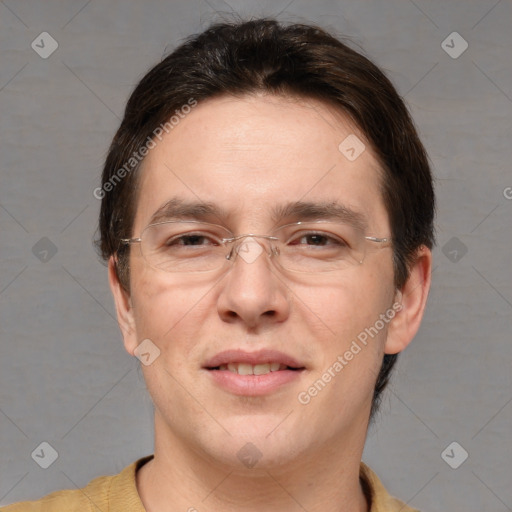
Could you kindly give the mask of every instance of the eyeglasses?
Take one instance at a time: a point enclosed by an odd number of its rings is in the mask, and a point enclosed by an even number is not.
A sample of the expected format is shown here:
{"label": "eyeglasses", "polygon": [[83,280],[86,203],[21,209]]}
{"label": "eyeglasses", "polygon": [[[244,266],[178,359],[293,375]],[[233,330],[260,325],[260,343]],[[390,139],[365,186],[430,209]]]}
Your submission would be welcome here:
{"label": "eyeglasses", "polygon": [[365,235],[362,231],[351,224],[327,221],[299,222],[284,225],[275,229],[268,235],[244,234],[235,236],[223,226],[196,221],[166,221],[148,225],[142,232],[139,238],[122,238],[121,243],[126,245],[139,244],[142,255],[149,266],[168,272],[187,273],[209,272],[229,266],[239,256],[247,263],[252,263],[264,252],[284,269],[302,273],[317,273],[341,270],[351,266],[361,265],[369,248],[387,247],[391,243],[391,238],[379,238]]}

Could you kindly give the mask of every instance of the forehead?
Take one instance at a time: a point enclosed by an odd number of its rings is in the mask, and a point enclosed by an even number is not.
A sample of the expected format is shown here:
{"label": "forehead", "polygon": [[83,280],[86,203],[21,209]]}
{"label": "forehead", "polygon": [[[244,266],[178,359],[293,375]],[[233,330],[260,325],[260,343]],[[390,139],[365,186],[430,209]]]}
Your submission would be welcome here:
{"label": "forehead", "polygon": [[179,121],[149,152],[142,164],[134,230],[140,229],[146,225],[157,210],[173,198],[218,205],[226,222],[261,222],[281,205],[299,201],[311,203],[338,203],[369,218],[386,216],[380,192],[380,167],[371,149],[360,132],[346,116],[326,105],[314,100],[295,99],[264,95],[253,95],[240,98],[220,97],[200,103]]}

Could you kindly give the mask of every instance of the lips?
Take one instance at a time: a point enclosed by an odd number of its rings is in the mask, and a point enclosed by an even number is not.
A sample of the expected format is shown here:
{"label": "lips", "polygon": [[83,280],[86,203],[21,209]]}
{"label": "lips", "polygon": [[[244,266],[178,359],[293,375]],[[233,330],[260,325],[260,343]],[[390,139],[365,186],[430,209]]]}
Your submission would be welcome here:
{"label": "lips", "polygon": [[229,350],[219,353],[207,361],[203,367],[213,384],[223,390],[233,395],[254,397],[270,395],[299,381],[302,377],[305,366],[291,356],[275,350],[261,350],[253,352],[248,352],[239,350]]}

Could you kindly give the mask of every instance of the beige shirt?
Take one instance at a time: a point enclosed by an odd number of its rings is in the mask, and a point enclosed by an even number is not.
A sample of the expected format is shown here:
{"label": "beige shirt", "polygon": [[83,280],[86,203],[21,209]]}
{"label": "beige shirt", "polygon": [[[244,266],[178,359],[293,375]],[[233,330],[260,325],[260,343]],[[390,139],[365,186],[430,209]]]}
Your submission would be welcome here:
{"label": "beige shirt", "polygon": [[[146,512],[138,494],[136,486],[136,472],[140,467],[153,458],[153,454],[139,459],[122,470],[119,474],[110,476],[103,476],[93,479],[88,485],[81,489],[56,491],[36,501],[19,502],[2,508],[2,512],[72,512],[76,511],[85,512]],[[368,500],[371,505],[369,512],[417,512],[389,494],[373,471],[362,462],[360,468],[360,478]]]}

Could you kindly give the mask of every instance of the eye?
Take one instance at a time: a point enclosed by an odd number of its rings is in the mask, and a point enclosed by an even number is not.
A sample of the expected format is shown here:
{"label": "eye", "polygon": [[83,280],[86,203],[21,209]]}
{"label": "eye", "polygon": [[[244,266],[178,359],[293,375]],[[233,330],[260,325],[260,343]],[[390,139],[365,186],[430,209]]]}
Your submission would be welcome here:
{"label": "eye", "polygon": [[295,245],[317,247],[343,247],[348,245],[344,240],[336,236],[320,232],[313,232],[309,233],[301,233],[295,236],[290,240],[289,245]]}
{"label": "eye", "polygon": [[210,236],[200,233],[185,233],[187,234],[178,235],[171,238],[167,240],[165,244],[167,247],[178,246],[191,246],[202,247],[210,245],[219,245],[219,241],[214,237]]}

